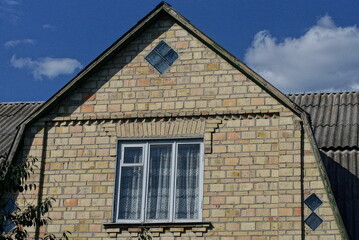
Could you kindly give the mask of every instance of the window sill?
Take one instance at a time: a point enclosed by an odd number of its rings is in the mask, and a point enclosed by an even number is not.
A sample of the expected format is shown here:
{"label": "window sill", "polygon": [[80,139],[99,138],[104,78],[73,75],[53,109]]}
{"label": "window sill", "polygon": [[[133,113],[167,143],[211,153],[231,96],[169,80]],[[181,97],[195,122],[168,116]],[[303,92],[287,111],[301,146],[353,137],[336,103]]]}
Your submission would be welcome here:
{"label": "window sill", "polygon": [[115,238],[118,234],[128,235],[132,237],[138,236],[143,230],[143,229],[147,229],[153,237],[158,237],[165,233],[171,233],[175,236],[180,236],[186,232],[190,232],[198,237],[203,236],[204,233],[213,228],[212,222],[179,222],[175,223],[103,223],[104,227],[106,231],[110,236]]}

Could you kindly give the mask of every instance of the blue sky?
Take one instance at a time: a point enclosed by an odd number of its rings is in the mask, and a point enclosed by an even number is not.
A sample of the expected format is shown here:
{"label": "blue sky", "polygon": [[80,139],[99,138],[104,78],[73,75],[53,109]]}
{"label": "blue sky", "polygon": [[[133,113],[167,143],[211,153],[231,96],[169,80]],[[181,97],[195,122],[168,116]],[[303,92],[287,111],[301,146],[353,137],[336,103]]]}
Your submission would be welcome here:
{"label": "blue sky", "polygon": [[[359,1],[355,0],[338,1],[308,0],[293,1],[283,0],[268,1],[262,0],[182,0],[172,1],[167,2],[188,19],[197,27],[284,92],[343,91],[354,91],[359,89]],[[95,58],[157,5],[161,1],[143,0],[129,1],[107,0],[64,0],[60,1],[40,0],[0,0],[0,102],[27,101],[45,101],[75,76],[78,72]]]}

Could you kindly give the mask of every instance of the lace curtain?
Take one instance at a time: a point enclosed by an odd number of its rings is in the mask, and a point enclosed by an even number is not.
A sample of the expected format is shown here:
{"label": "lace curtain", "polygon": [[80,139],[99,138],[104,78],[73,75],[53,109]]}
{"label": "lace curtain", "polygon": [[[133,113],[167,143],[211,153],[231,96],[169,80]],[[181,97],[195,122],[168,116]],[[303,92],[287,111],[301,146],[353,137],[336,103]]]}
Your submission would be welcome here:
{"label": "lace curtain", "polygon": [[147,207],[146,218],[151,220],[156,219],[156,220],[167,219],[169,218],[169,211],[170,187],[171,165],[172,145],[151,145],[150,148],[149,169],[148,176],[148,184],[147,203]]}
{"label": "lace curtain", "polygon": [[199,194],[199,183],[200,153],[200,149],[199,144],[178,144],[177,168],[176,179],[175,204],[175,219],[198,219]]}

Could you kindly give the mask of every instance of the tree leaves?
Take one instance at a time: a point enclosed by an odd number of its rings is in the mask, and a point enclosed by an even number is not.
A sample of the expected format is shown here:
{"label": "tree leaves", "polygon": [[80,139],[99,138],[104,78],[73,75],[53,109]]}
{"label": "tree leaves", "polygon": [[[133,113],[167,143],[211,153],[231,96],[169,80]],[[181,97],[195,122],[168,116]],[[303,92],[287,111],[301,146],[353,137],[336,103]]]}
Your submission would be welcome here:
{"label": "tree leaves", "polygon": [[[17,204],[14,210],[7,212],[0,206],[0,240],[24,240],[28,239],[28,233],[24,227],[33,227],[37,228],[48,224],[52,220],[47,214],[52,210],[53,204],[56,200],[52,197],[46,197],[42,202],[37,205],[33,204],[28,204],[27,206],[20,208]],[[38,159],[34,157],[28,157],[25,161],[10,167],[6,163],[0,166],[0,197],[7,193],[15,192],[19,191],[20,192],[31,190],[36,190],[36,184],[32,183],[26,183],[37,168],[36,164]],[[61,238],[51,233],[47,233],[40,239],[47,240],[69,240],[68,236],[72,232],[67,231],[63,232]],[[15,226],[10,230],[5,232],[6,223],[10,222]],[[5,158],[5,156],[0,156],[0,159]]]}
{"label": "tree leaves", "polygon": [[152,237],[148,229],[146,228],[142,228],[140,233],[139,234],[138,240],[152,240]]}
{"label": "tree leaves", "polygon": [[[29,157],[24,161],[14,166],[8,167],[9,161],[4,161],[5,163],[1,166],[0,171],[0,196],[7,192],[14,192],[18,191],[21,192],[29,190],[36,189],[36,184],[27,184],[26,182],[34,172],[37,167],[36,162],[39,160],[35,157]],[[3,156],[4,160],[6,158]]]}

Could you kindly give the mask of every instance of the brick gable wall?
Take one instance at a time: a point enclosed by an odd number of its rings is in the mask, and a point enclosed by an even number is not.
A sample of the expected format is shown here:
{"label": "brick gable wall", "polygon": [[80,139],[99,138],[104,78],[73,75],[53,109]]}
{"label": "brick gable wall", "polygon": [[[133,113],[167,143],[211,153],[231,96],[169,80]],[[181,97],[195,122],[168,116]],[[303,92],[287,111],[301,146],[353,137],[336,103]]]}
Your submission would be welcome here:
{"label": "brick gable wall", "polygon": [[[104,228],[103,222],[111,222],[112,216],[117,139],[121,137],[184,137],[203,136],[205,147],[203,221],[213,225],[158,226],[149,229],[155,239],[192,239],[253,240],[342,239],[311,145],[301,126],[301,119],[290,111],[262,89],[169,18],[163,17],[142,33],[92,76],[87,79],[74,91],[45,116],[37,120],[26,132],[22,152],[23,156],[36,156],[43,161],[43,195],[56,197],[57,201],[51,214],[52,222],[46,229],[53,232],[70,230],[74,239],[137,239],[139,227]],[[179,59],[161,76],[144,58],[162,39],[179,54]],[[317,212],[325,222],[314,232],[302,223],[310,213],[302,201],[314,191],[324,203]],[[27,192],[26,199],[36,198],[36,192]],[[40,182],[38,174],[33,181]],[[25,201],[19,196],[19,202]]]}

